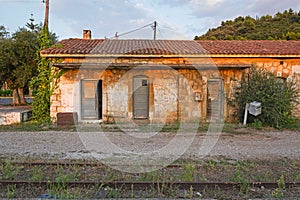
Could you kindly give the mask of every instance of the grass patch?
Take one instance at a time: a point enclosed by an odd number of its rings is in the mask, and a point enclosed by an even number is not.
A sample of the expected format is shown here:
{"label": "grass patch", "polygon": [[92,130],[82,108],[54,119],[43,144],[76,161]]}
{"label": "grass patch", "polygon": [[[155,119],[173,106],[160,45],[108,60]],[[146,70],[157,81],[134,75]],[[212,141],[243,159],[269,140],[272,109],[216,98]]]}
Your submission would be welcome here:
{"label": "grass patch", "polygon": [[294,119],[294,120],[284,126],[283,129],[298,131],[300,131],[300,119]]}
{"label": "grass patch", "polygon": [[45,131],[76,131],[76,127],[74,126],[57,126],[53,124],[39,124],[33,121],[28,121],[30,122],[23,122],[18,124],[6,125],[0,125],[0,132],[5,132],[26,131],[30,132]]}
{"label": "grass patch", "polygon": [[[61,131],[76,132],[77,130],[82,131],[89,131],[94,132],[92,131],[115,132],[122,132],[122,129],[116,124],[80,124],[76,126],[75,125],[63,126],[58,126],[54,124],[39,124],[34,121],[27,122],[23,122],[18,124],[6,125],[0,125],[0,132],[31,131],[29,132],[44,131]],[[266,131],[275,130],[279,131],[283,130],[300,131],[300,119],[295,119],[280,129],[276,129],[269,127],[261,126],[261,124],[257,123],[248,124],[247,126],[243,126],[237,123],[224,123],[222,131],[223,133],[238,134],[252,134],[254,129],[257,133],[257,131]],[[168,132],[172,132],[176,133],[180,128],[180,123],[176,123],[172,124],[167,124],[163,126],[154,124],[148,125],[143,124],[139,126],[137,130],[143,131],[145,132],[149,131]],[[208,131],[210,124],[208,123],[200,123],[197,132],[200,133],[204,133]],[[188,127],[182,130],[188,132],[193,130],[193,128],[189,129]]]}

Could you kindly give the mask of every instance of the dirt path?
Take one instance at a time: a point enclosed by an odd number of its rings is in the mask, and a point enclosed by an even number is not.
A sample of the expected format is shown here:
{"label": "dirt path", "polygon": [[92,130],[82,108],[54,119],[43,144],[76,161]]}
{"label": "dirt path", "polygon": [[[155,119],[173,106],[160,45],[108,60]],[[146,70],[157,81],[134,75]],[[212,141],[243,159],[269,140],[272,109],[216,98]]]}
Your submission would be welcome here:
{"label": "dirt path", "polygon": [[[185,152],[183,157],[190,158],[208,158],[220,156],[233,159],[260,159],[281,158],[285,157],[293,159],[300,159],[300,132],[285,131],[283,132],[254,132],[250,134],[234,134],[222,133],[220,137],[202,134],[198,134],[194,137],[189,134],[178,137],[173,146],[168,149],[171,156],[173,150]],[[64,159],[67,158],[79,159],[84,158],[89,158],[93,159],[95,154],[87,149],[83,144],[77,132],[47,131],[45,132],[0,132],[0,156],[19,156],[42,157],[44,158],[51,157]],[[154,152],[165,147],[175,140],[176,133],[160,133],[154,136],[147,138],[136,138],[120,132],[111,132],[105,134],[105,138],[117,149],[121,149],[127,152],[144,153]],[[128,154],[116,151],[108,147],[98,152],[97,156],[103,158],[119,156],[128,156]],[[188,149],[181,148],[184,140],[192,141]],[[206,155],[202,152],[206,152],[201,147],[208,151]],[[98,139],[103,140],[100,136]]]}

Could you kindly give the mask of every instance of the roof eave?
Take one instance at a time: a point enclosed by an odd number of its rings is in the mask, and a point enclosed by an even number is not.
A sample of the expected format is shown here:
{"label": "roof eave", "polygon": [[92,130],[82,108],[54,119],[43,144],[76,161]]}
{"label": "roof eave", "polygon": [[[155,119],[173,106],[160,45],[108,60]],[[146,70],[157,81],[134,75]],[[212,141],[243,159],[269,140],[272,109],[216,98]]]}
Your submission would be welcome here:
{"label": "roof eave", "polygon": [[79,63],[52,63],[52,66],[60,68],[69,69],[96,69],[100,70],[107,69],[131,69],[136,67],[140,67],[146,69],[163,69],[170,68],[170,67],[174,69],[197,69],[201,70],[210,69],[217,69],[215,68],[223,69],[227,68],[232,69],[237,69],[248,68],[252,66],[249,64],[227,64],[217,65],[212,63],[210,64],[192,64],[194,63],[186,64],[148,64],[140,66],[138,63],[125,63],[127,64],[121,63],[83,63],[77,62]]}
{"label": "roof eave", "polygon": [[42,57],[47,58],[117,58],[121,57],[126,58],[145,58],[143,57],[152,58],[170,58],[185,57],[189,58],[198,57],[212,57],[208,54],[41,54]]}
{"label": "roof eave", "polygon": [[287,55],[279,54],[168,54],[117,54],[41,54],[41,57],[48,58],[116,58],[120,57],[131,58],[141,58],[145,57],[150,58],[179,58],[177,57],[184,58],[236,58],[272,58],[276,57],[281,58],[300,58],[300,54],[285,54]]}

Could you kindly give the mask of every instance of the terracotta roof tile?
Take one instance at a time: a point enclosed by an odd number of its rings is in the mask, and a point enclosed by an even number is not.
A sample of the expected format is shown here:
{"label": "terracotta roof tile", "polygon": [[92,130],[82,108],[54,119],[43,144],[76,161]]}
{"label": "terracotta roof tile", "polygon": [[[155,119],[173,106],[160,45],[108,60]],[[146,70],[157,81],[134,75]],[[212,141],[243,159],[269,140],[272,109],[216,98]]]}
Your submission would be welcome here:
{"label": "terracotta roof tile", "polygon": [[91,53],[104,54],[148,54],[146,55],[153,54],[155,55],[160,54],[195,54],[206,53],[195,41],[169,40],[106,40],[96,47]]}
{"label": "terracotta roof tile", "polygon": [[300,41],[275,41],[267,40],[263,41],[259,40],[246,41],[210,40],[201,40],[197,41],[191,40],[123,40],[85,39],[67,39],[60,42],[56,46],[41,51],[41,54],[45,55],[52,54],[89,54],[118,55],[122,54],[139,55],[185,55],[208,54],[206,53],[215,54],[233,55],[237,54],[272,55],[300,55]]}
{"label": "terracotta roof tile", "polygon": [[300,41],[294,41],[272,40],[254,40],[240,41],[218,40],[211,41],[205,40],[197,41],[201,46],[212,54],[245,54],[268,55],[300,55]]}

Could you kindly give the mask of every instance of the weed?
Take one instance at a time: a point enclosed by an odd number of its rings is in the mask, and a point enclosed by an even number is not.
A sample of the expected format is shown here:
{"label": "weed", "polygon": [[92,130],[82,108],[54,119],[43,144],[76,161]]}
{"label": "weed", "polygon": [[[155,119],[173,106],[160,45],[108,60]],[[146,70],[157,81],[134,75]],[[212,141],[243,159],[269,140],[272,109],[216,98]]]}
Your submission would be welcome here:
{"label": "weed", "polygon": [[279,198],[283,198],[284,196],[284,195],[283,191],[285,190],[285,186],[284,175],[281,175],[278,181],[277,180],[278,188],[276,188],[276,189],[272,191],[271,195],[273,196],[271,197]]}
{"label": "weed", "polygon": [[254,121],[255,122],[251,123],[251,127],[252,127],[258,130],[262,130],[263,128],[263,123],[258,119],[254,119]]}
{"label": "weed", "polygon": [[64,183],[58,183],[56,184],[52,183],[49,181],[50,182],[47,190],[48,191],[48,195],[52,196],[52,195],[56,197],[60,195],[62,191],[66,189],[66,184]]}
{"label": "weed", "polygon": [[78,174],[76,173],[66,173],[64,169],[60,166],[59,165],[55,172],[56,176],[55,181],[57,182],[61,182],[76,181],[78,180]]}
{"label": "weed", "polygon": [[284,196],[284,194],[282,190],[278,188],[277,188],[271,192],[272,197],[279,198],[283,198]]}
{"label": "weed", "polygon": [[294,119],[289,123],[288,123],[284,126],[282,127],[285,129],[291,130],[300,131],[300,120],[298,119]]}
{"label": "weed", "polygon": [[158,182],[160,180],[161,176],[160,171],[157,170],[153,171],[144,173],[142,177],[140,178],[141,182],[143,179],[143,181],[147,181]]}
{"label": "weed", "polygon": [[108,181],[112,181],[116,180],[121,179],[122,175],[123,174],[119,172],[110,168],[109,168],[107,169],[106,170],[106,171],[102,178],[102,180]]}
{"label": "weed", "polygon": [[234,182],[240,183],[240,191],[243,192],[247,193],[249,189],[249,181],[244,175],[243,171],[244,171],[247,164],[242,162],[243,163],[238,162],[236,166],[235,172],[233,174],[229,175],[229,181]]}
{"label": "weed", "polygon": [[298,169],[297,162],[293,161],[292,166],[292,172],[291,177],[292,175],[292,180],[293,182],[297,182],[299,179],[299,174]]}
{"label": "weed", "polygon": [[187,164],[186,166],[185,164],[181,177],[183,181],[193,181],[196,170],[196,166],[193,164]]}
{"label": "weed", "polygon": [[7,188],[7,198],[11,199],[12,198],[16,198],[16,185],[15,184],[13,185],[8,185]]}
{"label": "weed", "polygon": [[265,182],[269,182],[270,180],[269,172],[267,171],[264,178]]}
{"label": "weed", "polygon": [[285,184],[284,175],[281,175],[278,181],[277,180],[278,186],[278,188],[284,190],[285,188]]}
{"label": "weed", "polygon": [[199,174],[198,177],[199,180],[204,181],[208,181],[208,179],[203,175]]}
{"label": "weed", "polygon": [[70,188],[68,188],[66,182],[58,182],[56,183],[49,183],[48,186],[48,190],[47,188],[48,194],[49,196],[53,196],[57,199],[79,199],[81,197],[80,192],[79,190],[76,190],[73,192],[70,191]]}
{"label": "weed", "polygon": [[159,195],[159,196],[163,196],[163,194],[165,194],[168,189],[168,184],[167,186],[165,177],[162,177],[161,184],[160,184],[158,179],[157,181],[157,191]]}
{"label": "weed", "polygon": [[121,195],[119,191],[117,190],[119,189],[116,189],[109,187],[104,188],[107,190],[107,198],[120,198],[120,194]]}
{"label": "weed", "polygon": [[135,194],[134,196],[134,185],[132,183],[131,188],[131,198],[134,198]]}
{"label": "weed", "polygon": [[216,167],[217,163],[216,161],[212,160],[208,160],[207,163],[208,166],[212,167]]}
{"label": "weed", "polygon": [[186,190],[184,190],[184,198],[187,199],[192,199],[194,195],[194,191],[192,186],[191,185],[188,191]]}
{"label": "weed", "polygon": [[13,166],[11,162],[10,161],[6,161],[8,162],[5,162],[4,166],[2,166],[2,179],[7,180],[13,180],[17,175],[19,171],[19,169],[17,167]]}
{"label": "weed", "polygon": [[33,181],[42,181],[44,176],[43,170],[39,167],[38,166],[34,166],[32,169],[32,174],[30,180]]}
{"label": "weed", "polygon": [[211,187],[205,186],[201,193],[202,194],[207,198],[217,199],[221,199],[220,198],[224,192],[225,191],[223,191],[217,186]]}
{"label": "weed", "polygon": [[194,195],[193,187],[191,186],[190,185],[189,194],[189,198],[192,199]]}

